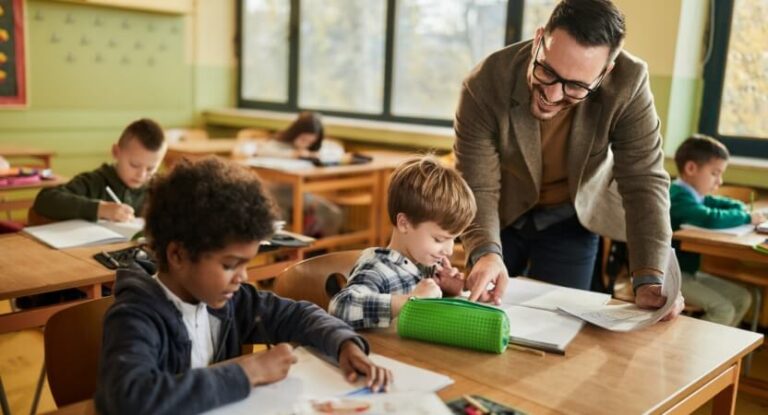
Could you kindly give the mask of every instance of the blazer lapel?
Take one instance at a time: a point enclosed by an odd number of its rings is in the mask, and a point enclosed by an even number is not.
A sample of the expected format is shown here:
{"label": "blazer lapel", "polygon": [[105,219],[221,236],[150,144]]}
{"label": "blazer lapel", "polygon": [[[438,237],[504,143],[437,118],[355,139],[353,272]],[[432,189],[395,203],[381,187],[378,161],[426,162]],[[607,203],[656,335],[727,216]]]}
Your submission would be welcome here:
{"label": "blazer lapel", "polygon": [[[539,191],[541,182],[542,162],[540,128],[538,120],[534,118],[530,112],[530,94],[526,80],[527,65],[525,65],[526,70],[519,71],[512,93],[511,106],[509,114],[510,118],[510,147],[517,148],[525,161],[530,176],[537,192]],[[522,50],[529,50],[529,47]]]}
{"label": "blazer lapel", "polygon": [[596,134],[596,120],[600,119],[602,108],[602,104],[597,100],[591,99],[578,105],[574,109],[575,112],[573,118],[572,125],[568,139],[567,165],[569,181],[569,191],[573,199],[581,182],[584,168],[589,157]]}

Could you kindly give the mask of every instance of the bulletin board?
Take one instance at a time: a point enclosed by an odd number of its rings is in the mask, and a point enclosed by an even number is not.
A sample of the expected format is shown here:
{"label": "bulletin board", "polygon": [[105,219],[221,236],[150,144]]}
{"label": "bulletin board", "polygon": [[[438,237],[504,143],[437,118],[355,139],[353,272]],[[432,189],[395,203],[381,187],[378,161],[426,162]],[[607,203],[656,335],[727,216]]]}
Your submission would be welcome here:
{"label": "bulletin board", "polygon": [[18,107],[27,105],[27,92],[25,59],[24,0],[0,0],[0,107]]}

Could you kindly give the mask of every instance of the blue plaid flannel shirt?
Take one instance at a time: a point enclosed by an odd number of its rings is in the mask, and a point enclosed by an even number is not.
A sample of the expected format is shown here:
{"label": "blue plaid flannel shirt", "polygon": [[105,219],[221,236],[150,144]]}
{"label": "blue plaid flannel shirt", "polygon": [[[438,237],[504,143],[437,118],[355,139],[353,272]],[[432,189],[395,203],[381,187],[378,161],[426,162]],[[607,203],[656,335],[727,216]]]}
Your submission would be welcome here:
{"label": "blue plaid flannel shirt", "polygon": [[350,273],[347,286],[333,297],[329,305],[329,313],[345,321],[356,329],[389,327],[392,318],[391,311],[391,294],[409,294],[414,288],[433,268],[417,265],[397,251],[384,248],[369,248],[364,250]]}

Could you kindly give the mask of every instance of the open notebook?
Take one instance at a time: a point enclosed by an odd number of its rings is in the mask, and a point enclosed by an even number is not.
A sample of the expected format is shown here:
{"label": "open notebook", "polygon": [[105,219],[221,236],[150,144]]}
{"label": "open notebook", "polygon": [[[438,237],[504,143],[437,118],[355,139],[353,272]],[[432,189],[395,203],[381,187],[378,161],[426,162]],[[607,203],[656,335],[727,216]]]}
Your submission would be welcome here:
{"label": "open notebook", "polygon": [[558,354],[564,354],[567,346],[579,332],[584,324],[582,320],[562,312],[558,309],[571,305],[584,306],[604,306],[611,298],[609,294],[588,291],[548,284],[522,278],[511,278],[499,307],[505,311],[510,321],[510,343]]}
{"label": "open notebook", "polygon": [[56,249],[62,249],[130,241],[136,233],[142,230],[144,222],[138,217],[134,222],[119,223],[101,222],[96,223],[83,220],[71,220],[24,228],[23,232]]}

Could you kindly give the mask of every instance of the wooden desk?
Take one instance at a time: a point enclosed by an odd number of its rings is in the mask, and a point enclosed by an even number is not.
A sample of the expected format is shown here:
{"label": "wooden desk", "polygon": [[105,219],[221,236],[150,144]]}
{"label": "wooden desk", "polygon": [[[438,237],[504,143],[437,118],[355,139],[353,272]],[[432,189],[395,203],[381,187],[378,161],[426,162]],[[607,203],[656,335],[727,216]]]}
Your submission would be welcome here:
{"label": "wooden desk", "polygon": [[25,197],[19,198],[8,198],[13,193],[26,190],[39,190],[45,188],[54,187],[66,183],[69,179],[61,176],[56,176],[49,180],[42,180],[36,183],[4,186],[0,186],[0,212],[6,212],[9,220],[12,211],[23,210],[25,211],[33,205],[34,199]]}
{"label": "wooden desk", "polygon": [[186,141],[172,144],[169,144],[168,149],[163,162],[166,167],[171,167],[182,158],[187,158],[192,160],[204,157],[208,155],[217,155],[229,158],[236,144],[236,139],[220,138],[214,139]]}
{"label": "wooden desk", "polygon": [[[131,243],[123,243],[58,250],[53,249],[22,233],[0,236],[0,300],[9,299],[73,288],[82,289],[86,294],[88,299],[101,297],[101,284],[114,282],[115,271],[107,269],[93,259],[93,255],[102,251],[112,251],[129,247]],[[299,260],[299,250],[295,248],[282,248],[267,252],[260,252],[251,262],[248,267],[249,281],[253,282],[272,277]],[[39,307],[0,315],[0,334],[35,327],[44,326],[50,316],[62,309],[81,302],[75,301],[44,307]]]}
{"label": "wooden desk", "polygon": [[293,210],[291,224],[291,231],[302,234],[304,219],[304,207],[303,194],[308,193],[330,193],[353,190],[362,190],[371,195],[371,205],[368,216],[368,227],[364,230],[322,238],[312,245],[312,249],[330,248],[348,244],[360,243],[369,246],[378,246],[389,238],[389,220],[387,214],[387,189],[391,172],[402,162],[414,156],[408,153],[380,151],[369,151],[364,154],[374,157],[370,163],[354,165],[319,167],[291,170],[257,167],[252,167],[265,182],[289,184],[292,188]]}
{"label": "wooden desk", "polygon": [[[484,353],[415,341],[400,339],[393,329],[364,332],[374,352],[451,376],[456,383],[438,393],[443,400],[450,400],[467,393],[484,395],[532,414],[581,413],[586,414],[661,413],[679,414],[691,412],[709,400],[714,399],[713,412],[718,414],[733,413],[738,383],[738,376],[741,358],[762,343],[762,335],[685,317],[681,317],[671,323],[661,323],[641,331],[629,333],[613,333],[587,325],[569,347],[566,356],[548,355],[541,357],[509,350],[500,355]],[[89,400],[62,408],[54,413],[61,414],[94,414],[93,402]]]}
{"label": "wooden desk", "polygon": [[25,166],[36,168],[51,168],[51,159],[56,153],[52,151],[36,148],[21,146],[4,144],[0,144],[0,155],[7,159],[19,158],[24,159],[37,159],[42,164],[33,164],[29,165],[25,164]]}
{"label": "wooden desk", "polygon": [[[733,413],[742,357],[762,344],[762,335],[685,317],[679,317],[675,322],[661,323],[640,331],[628,333],[615,333],[586,325],[568,348],[566,356],[548,354],[543,358],[512,350],[496,355],[401,339],[392,330],[372,331],[365,334],[375,352],[401,359],[404,354],[412,357],[416,364],[456,378],[465,378],[476,384],[512,397],[502,401],[529,413],[573,413],[596,414],[641,413],[689,413],[714,397],[714,413]],[[465,391],[456,391],[451,394],[440,394],[444,398],[455,398]]]}
{"label": "wooden desk", "polygon": [[[54,250],[22,234],[0,235],[0,300],[73,288],[83,289],[90,298],[99,298],[101,294],[100,284],[114,280],[113,271],[106,269],[94,261],[87,261],[69,255],[63,251]],[[78,302],[71,302],[50,306],[18,311],[0,315],[0,333],[10,332],[43,325],[52,314]]]}

